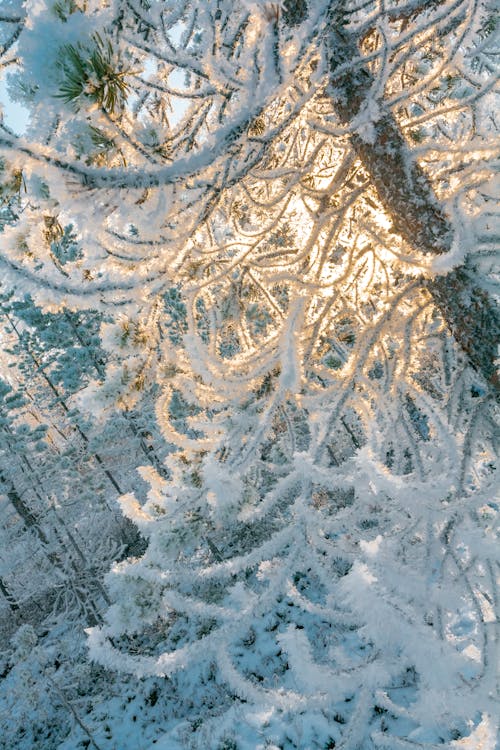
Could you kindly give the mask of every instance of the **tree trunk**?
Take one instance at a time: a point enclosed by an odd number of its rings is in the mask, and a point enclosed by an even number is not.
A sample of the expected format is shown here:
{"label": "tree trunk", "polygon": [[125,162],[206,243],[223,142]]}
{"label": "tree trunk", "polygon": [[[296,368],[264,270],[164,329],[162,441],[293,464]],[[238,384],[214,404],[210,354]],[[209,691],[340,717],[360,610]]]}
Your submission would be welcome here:
{"label": "tree trunk", "polygon": [[16,601],[12,594],[11,594],[7,585],[1,577],[0,579],[0,591],[5,599],[9,607],[13,613],[17,613],[19,606]]}
{"label": "tree trunk", "polygon": [[[392,220],[394,229],[409,245],[424,253],[439,254],[450,251],[453,237],[451,223],[437,197],[428,178],[413,156],[391,111],[378,101],[379,113],[373,125],[373,138],[365,140],[355,132],[350,137],[353,148],[370,177],[382,204]],[[468,357],[471,364],[484,378],[498,395],[500,391],[500,382],[495,363],[500,332],[500,319],[497,306],[484,290],[478,286],[468,268],[464,266],[453,270],[447,274],[423,282],[441,313],[450,331]],[[331,13],[329,24],[329,64],[330,82],[328,91],[340,121],[345,125],[350,125],[367,102],[374,79],[370,72],[361,65],[353,66],[348,64],[360,56],[356,40],[343,29],[342,12],[336,7]],[[343,65],[347,66],[342,73],[335,72]]]}

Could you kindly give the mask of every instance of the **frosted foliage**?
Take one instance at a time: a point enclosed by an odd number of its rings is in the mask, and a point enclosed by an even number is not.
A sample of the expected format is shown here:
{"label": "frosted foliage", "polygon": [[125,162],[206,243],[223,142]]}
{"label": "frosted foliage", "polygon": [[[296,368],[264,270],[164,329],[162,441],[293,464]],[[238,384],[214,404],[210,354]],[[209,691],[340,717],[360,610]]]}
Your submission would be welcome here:
{"label": "frosted foliage", "polygon": [[[115,563],[106,580],[112,603],[102,625],[88,629],[90,657],[108,669],[167,680],[173,727],[155,747],[325,750],[495,747],[498,710],[498,505],[496,501],[493,376],[477,373],[451,335],[446,303],[436,304],[435,280],[463,264],[486,295],[495,283],[494,172],[498,165],[494,113],[495,57],[489,2],[260,3],[219,0],[144,3],[115,1],[73,11],[70,29],[88,28],[113,42],[113,59],[128,86],[128,99],[113,111],[97,98],[95,81],[73,105],[57,102],[52,126],[43,120],[36,92],[23,94],[33,114],[30,133],[23,139],[0,125],[7,170],[22,169],[26,190],[4,230],[0,262],[8,282],[29,288],[41,305],[91,306],[107,311],[101,341],[109,353],[105,383],[92,382],[78,395],[83,408],[101,413],[113,403],[130,410],[146,391],[153,394],[157,424],[171,447],[164,473],[151,466],[139,468],[150,490],[146,500],[131,492],[121,497],[122,510],[149,543],[143,555]],[[61,265],[54,256],[44,214],[72,227],[81,251]],[[403,133],[399,172],[376,171],[372,158],[392,159],[391,129]],[[23,16],[13,90],[26,73],[30,26]],[[416,173],[419,189],[411,206],[403,186]]]}

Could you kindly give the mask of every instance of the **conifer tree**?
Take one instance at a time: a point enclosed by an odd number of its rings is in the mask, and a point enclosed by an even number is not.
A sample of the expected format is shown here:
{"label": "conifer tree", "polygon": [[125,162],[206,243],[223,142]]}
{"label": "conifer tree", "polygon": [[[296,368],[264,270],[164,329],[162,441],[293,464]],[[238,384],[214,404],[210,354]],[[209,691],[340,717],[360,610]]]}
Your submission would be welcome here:
{"label": "conifer tree", "polygon": [[[112,604],[88,633],[91,658],[111,671],[164,680],[167,715],[164,748],[293,748],[297,750],[459,747],[476,742],[494,750],[498,695],[496,611],[498,604],[494,421],[496,415],[498,315],[494,300],[496,125],[494,113],[496,75],[495,14],[490,0],[389,2],[217,0],[10,3],[1,18],[3,61],[10,91],[31,113],[25,135],[1,123],[5,203],[0,264],[17,301],[31,294],[40,316],[59,315],[85,333],[77,347],[85,363],[78,407],[99,417],[121,411],[133,433],[140,418],[151,436],[160,429],[169,448],[136,463],[144,487],[120,494],[121,511],[137,526],[148,547],[114,564],[105,582]],[[66,388],[67,367],[60,352],[46,364]]]}

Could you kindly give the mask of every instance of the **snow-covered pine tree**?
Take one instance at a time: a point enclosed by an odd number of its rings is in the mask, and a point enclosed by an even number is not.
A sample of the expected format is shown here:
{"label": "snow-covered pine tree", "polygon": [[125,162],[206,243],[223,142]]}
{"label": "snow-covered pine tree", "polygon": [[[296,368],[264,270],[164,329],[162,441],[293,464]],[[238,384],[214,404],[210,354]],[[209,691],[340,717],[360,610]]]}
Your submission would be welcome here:
{"label": "snow-covered pine tree", "polygon": [[[2,380],[0,444],[0,474],[4,501],[2,505],[2,572],[19,611],[17,616],[37,624],[49,615],[62,615],[67,623],[82,617],[98,622],[103,599],[108,599],[100,583],[102,572],[124,547],[123,528],[109,499],[112,475],[107,476],[84,440],[74,414],[69,421],[66,402],[51,379],[50,360],[40,345],[47,345],[54,333],[49,326],[40,325],[35,337],[27,327],[21,334],[22,315],[32,323],[40,321],[40,313],[28,300],[11,304],[2,298],[0,311],[3,327],[3,343],[6,356],[2,362],[6,380]],[[85,368],[73,364],[66,372],[67,381],[84,376]],[[104,533],[99,540],[91,529],[96,523]],[[63,373],[64,353],[59,364]],[[59,338],[58,346],[64,345],[64,338]],[[55,348],[49,354],[56,357]]]}
{"label": "snow-covered pine tree", "polygon": [[[109,668],[167,680],[164,748],[331,748],[496,747],[498,575],[493,431],[498,315],[493,302],[495,133],[494,107],[495,65],[494,9],[487,0],[468,2],[230,2],[226,0],[161,2],[11,3],[0,19],[10,90],[31,112],[24,138],[4,124],[0,134],[8,175],[23,175],[8,194],[12,211],[5,223],[1,262],[9,284],[34,295],[39,305],[102,310],[110,318],[100,333],[112,357],[103,385],[88,386],[81,402],[98,412],[113,403],[132,408],[148,385],[159,425],[172,448],[165,465],[138,468],[151,487],[146,504],[129,492],[119,502],[149,543],[144,555],[116,563],[107,580],[113,602],[102,626],[89,631],[91,657]],[[82,253],[57,256],[47,236],[47,216],[77,234]]]}
{"label": "snow-covered pine tree", "polygon": [[[113,680],[86,660],[84,628],[102,621],[102,611],[110,602],[102,582],[113,560],[144,548],[136,527],[121,514],[114,498],[126,489],[142,490],[143,481],[134,469],[145,458],[155,465],[161,462],[151,441],[151,432],[145,438],[143,424],[148,422],[148,411],[139,416],[129,411],[102,415],[93,423],[78,410],[75,398],[90,376],[103,375],[98,313],[77,311],[42,312],[28,295],[20,299],[9,293],[0,297],[0,318],[2,325],[2,373],[0,407],[0,670],[3,678],[0,693],[0,747],[57,747],[75,724],[81,729],[85,726],[79,714],[83,695],[86,702],[99,701],[99,694],[113,689]],[[119,690],[127,688],[122,679]]]}

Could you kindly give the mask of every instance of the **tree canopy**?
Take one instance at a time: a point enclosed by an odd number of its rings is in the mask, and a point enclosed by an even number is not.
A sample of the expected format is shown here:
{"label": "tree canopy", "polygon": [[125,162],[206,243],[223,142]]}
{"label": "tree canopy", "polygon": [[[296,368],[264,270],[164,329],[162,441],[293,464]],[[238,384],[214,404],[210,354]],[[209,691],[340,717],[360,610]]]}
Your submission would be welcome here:
{"label": "tree canopy", "polygon": [[[97,561],[95,578],[66,607],[88,631],[90,660],[162,690],[164,748],[294,748],[298,750],[475,747],[494,749],[498,698],[496,610],[498,606],[494,422],[497,408],[499,319],[496,301],[498,146],[496,109],[498,42],[494,3],[484,0],[285,0],[282,4],[253,0],[5,0],[0,11],[0,64],[10,98],[30,113],[24,133],[9,118],[9,103],[1,126],[0,255],[3,329],[16,375],[3,389],[1,476],[8,501],[28,528],[36,528],[47,569],[67,570],[69,558],[43,537],[45,517],[62,503],[47,500],[46,485],[69,486],[77,472],[92,478],[92,503],[118,501],[126,521],[97,505],[116,537],[111,550],[93,546],[91,529],[83,534]],[[20,430],[16,456],[33,479],[29,456],[41,449],[47,476],[39,495],[21,503],[16,473],[6,470]],[[57,513],[71,528],[84,525],[86,492],[75,484],[75,509]],[[13,563],[5,562],[0,588],[12,617],[16,581]],[[98,747],[113,747],[98,739],[78,717],[78,728]],[[80,456],[61,452],[57,428]],[[31,391],[39,427],[23,409]]]}

